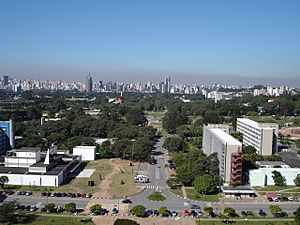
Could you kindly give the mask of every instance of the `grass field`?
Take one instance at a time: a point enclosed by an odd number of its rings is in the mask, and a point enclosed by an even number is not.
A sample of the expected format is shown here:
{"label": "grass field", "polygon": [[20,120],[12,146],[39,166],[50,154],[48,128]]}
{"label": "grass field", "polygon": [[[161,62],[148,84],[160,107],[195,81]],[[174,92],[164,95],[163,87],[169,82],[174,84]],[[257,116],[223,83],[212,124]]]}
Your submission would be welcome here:
{"label": "grass field", "polygon": [[271,186],[259,187],[255,187],[255,191],[256,190],[260,192],[273,191],[278,191],[291,188],[296,187],[291,185],[289,186],[281,186],[269,185]]}
{"label": "grass field", "polygon": [[183,197],[182,189],[181,188],[179,189],[169,189],[172,193],[178,196]]}
{"label": "grass field", "polygon": [[130,166],[130,161],[126,160],[118,160],[116,163],[120,165],[123,170],[124,168],[125,172],[123,173],[117,173],[113,176],[112,180],[112,184],[109,190],[109,193],[116,198],[121,198],[125,196],[130,196],[135,194],[139,192],[141,190],[135,185],[134,180],[134,176],[137,172],[138,170],[142,170],[145,165],[142,165],[142,169],[141,164],[137,163],[133,163],[133,167]]}
{"label": "grass field", "polygon": [[203,201],[218,202],[219,200],[219,194],[205,195],[199,194],[195,189],[191,189],[190,188],[186,189],[187,198],[189,199]]}
{"label": "grass field", "polygon": [[[94,225],[94,223],[92,222],[80,222],[80,218],[68,217],[61,217],[43,216],[38,216],[40,217],[36,217],[32,222],[28,223],[19,223],[16,225],[43,225],[41,224],[48,225]],[[9,225],[6,223],[0,223],[0,225]],[[11,225],[13,225],[12,223]]]}
{"label": "grass field", "polygon": [[[246,221],[242,221],[238,220],[240,221],[234,221],[234,223],[226,223],[228,224],[237,225],[271,225],[288,225],[286,224],[292,225],[294,224],[293,221],[278,221],[274,220],[262,221],[252,221],[250,220]],[[222,225],[226,224],[218,221],[212,221],[214,220],[209,221],[205,220],[205,221],[198,220],[197,223],[199,225]]]}

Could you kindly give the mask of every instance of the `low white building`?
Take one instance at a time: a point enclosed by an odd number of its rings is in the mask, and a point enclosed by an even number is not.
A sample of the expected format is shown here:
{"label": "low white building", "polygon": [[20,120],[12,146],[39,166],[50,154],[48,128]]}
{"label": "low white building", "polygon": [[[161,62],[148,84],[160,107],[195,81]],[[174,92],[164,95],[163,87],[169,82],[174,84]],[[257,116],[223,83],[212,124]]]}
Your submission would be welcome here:
{"label": "low white building", "polygon": [[285,163],[281,161],[256,161],[256,164],[261,168],[277,168],[275,167],[280,168],[290,168],[290,166]]}
{"label": "low white building", "polygon": [[274,170],[280,172],[283,177],[285,177],[286,181],[286,185],[295,185],[294,180],[299,173],[300,175],[300,168],[260,168],[258,169],[250,170],[249,173],[249,180],[250,186],[260,186],[275,185],[272,177],[273,175],[272,173]]}
{"label": "low white building", "polygon": [[83,161],[91,161],[95,160],[96,156],[96,146],[75,146],[73,149],[73,154],[76,155],[81,155]]}
{"label": "low white building", "polygon": [[76,156],[67,154],[57,154],[56,150],[51,149],[46,153],[37,148],[22,148],[8,151],[4,157],[5,161],[5,166],[0,167],[0,176],[8,176],[8,184],[13,185],[43,186],[58,186],[63,183],[65,179],[69,174],[74,172],[81,163],[81,156],[79,155]]}

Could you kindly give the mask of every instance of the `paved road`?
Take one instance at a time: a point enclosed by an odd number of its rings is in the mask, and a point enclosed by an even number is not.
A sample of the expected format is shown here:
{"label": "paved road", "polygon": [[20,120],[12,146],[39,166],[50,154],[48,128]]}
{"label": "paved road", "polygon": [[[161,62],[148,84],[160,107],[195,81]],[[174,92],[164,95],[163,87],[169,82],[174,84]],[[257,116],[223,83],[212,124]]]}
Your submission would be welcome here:
{"label": "paved road", "polygon": [[57,206],[63,206],[67,203],[73,202],[76,203],[77,208],[85,208],[89,200],[89,199],[84,198],[80,198],[56,197],[41,197],[40,193],[36,193],[30,196],[18,195],[15,194],[13,195],[8,195],[8,197],[3,201],[7,202],[10,201],[14,201],[17,203],[27,205],[36,206],[39,208],[43,207],[45,204],[49,203],[53,203]]}
{"label": "paved road", "polygon": [[[291,214],[293,212],[297,209],[300,205],[299,203],[286,203],[282,202],[278,203],[260,202],[224,202],[223,204],[219,203],[202,202],[194,201],[187,201],[172,194],[167,187],[165,182],[166,178],[166,169],[164,166],[166,162],[165,156],[167,151],[162,147],[163,140],[161,139],[156,146],[156,151],[163,153],[154,157],[158,160],[156,165],[149,165],[148,169],[148,173],[150,178],[151,183],[143,185],[144,189],[142,192],[136,195],[132,198],[134,204],[131,206],[139,204],[143,205],[149,209],[157,209],[162,206],[166,206],[171,210],[182,211],[185,209],[190,209],[190,204],[196,204],[200,206],[202,210],[206,206],[212,206],[216,212],[222,211],[226,207],[233,207],[239,212],[243,210],[255,212],[257,213],[260,208],[270,214],[268,206],[276,204],[283,208],[283,210]],[[166,200],[162,202],[152,202],[147,199],[148,195],[159,189],[166,198]]]}

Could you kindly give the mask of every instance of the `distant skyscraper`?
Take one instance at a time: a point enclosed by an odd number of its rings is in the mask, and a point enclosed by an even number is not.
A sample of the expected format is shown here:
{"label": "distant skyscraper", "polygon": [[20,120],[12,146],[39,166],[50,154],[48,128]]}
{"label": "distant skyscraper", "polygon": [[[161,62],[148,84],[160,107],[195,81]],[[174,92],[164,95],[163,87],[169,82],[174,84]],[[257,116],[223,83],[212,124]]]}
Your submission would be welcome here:
{"label": "distant skyscraper", "polygon": [[3,82],[4,86],[7,86],[9,82],[9,76],[5,75],[3,78]]}
{"label": "distant skyscraper", "polygon": [[91,74],[89,74],[86,79],[85,88],[86,93],[92,93],[93,88],[92,77],[89,75]]}
{"label": "distant skyscraper", "polygon": [[171,89],[171,77],[169,76],[170,77],[165,77],[165,83],[164,81],[165,88],[165,92],[169,93]]}

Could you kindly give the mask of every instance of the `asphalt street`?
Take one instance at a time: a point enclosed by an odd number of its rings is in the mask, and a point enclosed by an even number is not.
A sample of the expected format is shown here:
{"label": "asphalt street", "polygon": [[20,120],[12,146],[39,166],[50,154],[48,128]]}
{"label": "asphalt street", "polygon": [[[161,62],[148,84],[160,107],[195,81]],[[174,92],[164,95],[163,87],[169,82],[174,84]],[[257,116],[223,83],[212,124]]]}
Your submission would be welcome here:
{"label": "asphalt street", "polygon": [[20,195],[13,194],[15,195],[8,195],[8,197],[4,200],[5,202],[14,201],[19,204],[34,206],[36,206],[40,208],[49,203],[53,203],[57,206],[63,206],[67,203],[73,202],[76,204],[77,208],[85,208],[89,200],[88,198],[79,198],[59,197],[41,197],[40,193],[36,193],[30,196]]}
{"label": "asphalt street", "polygon": [[[148,209],[157,209],[162,206],[166,206],[168,209],[180,212],[186,209],[190,209],[191,204],[195,204],[200,206],[202,211],[204,206],[209,206],[213,207],[215,212],[217,213],[221,211],[226,207],[230,207],[235,208],[237,212],[244,210],[256,213],[261,209],[265,211],[270,216],[269,207],[271,205],[280,205],[285,212],[292,214],[300,205],[299,203],[293,202],[279,202],[273,203],[262,201],[240,202],[234,201],[230,202],[218,203],[190,201],[184,199],[176,196],[170,192],[166,183],[167,175],[167,169],[164,165],[167,163],[166,152],[168,151],[163,148],[162,149],[163,139],[160,139],[156,146],[156,152],[155,157],[157,161],[157,165],[149,165],[146,173],[149,175],[150,183],[144,184],[138,184],[144,188],[140,193],[132,197],[133,204],[130,205],[130,208],[139,204],[143,205]],[[51,197],[42,197],[39,193],[35,193],[30,196],[15,195],[8,196],[4,201],[14,201],[20,204],[29,205],[35,205],[39,208],[48,203],[53,203],[58,206],[62,206],[68,203],[73,202],[77,204],[77,208],[85,208],[89,200],[88,198]],[[162,202],[150,202],[147,197],[155,191],[160,191],[166,198],[166,200]]]}
{"label": "asphalt street", "polygon": [[[264,202],[234,202],[214,203],[208,202],[188,201],[182,198],[177,197],[169,191],[165,182],[167,178],[166,168],[164,166],[167,162],[165,153],[167,152],[162,146],[164,140],[160,139],[156,146],[156,152],[162,154],[158,154],[154,157],[158,160],[156,165],[149,165],[147,173],[150,179],[150,183],[141,185],[139,185],[144,187],[142,192],[132,197],[133,205],[131,206],[140,204],[145,206],[148,209],[157,209],[162,206],[166,206],[170,210],[182,211],[186,209],[190,209],[191,204],[195,204],[200,206],[202,210],[204,206],[209,206],[213,207],[215,212],[221,211],[226,207],[231,207],[235,208],[238,213],[243,210],[248,211],[257,212],[261,209],[270,214],[269,207],[271,205],[280,205],[284,211],[291,214],[297,209],[300,205],[299,203],[291,202],[280,202],[276,203]],[[166,198],[166,200],[162,202],[153,202],[149,201],[147,197],[158,189]]]}

